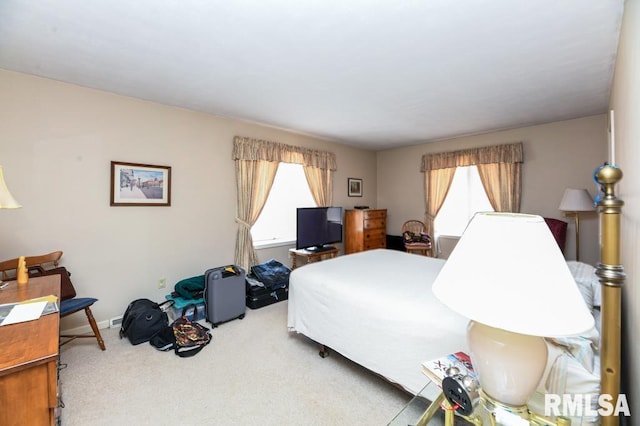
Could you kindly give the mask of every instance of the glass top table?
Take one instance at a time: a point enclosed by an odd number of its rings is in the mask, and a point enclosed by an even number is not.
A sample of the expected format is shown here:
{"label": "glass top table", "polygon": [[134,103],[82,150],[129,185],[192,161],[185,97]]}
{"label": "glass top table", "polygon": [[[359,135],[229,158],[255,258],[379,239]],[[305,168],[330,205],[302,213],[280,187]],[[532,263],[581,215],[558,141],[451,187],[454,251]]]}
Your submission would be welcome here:
{"label": "glass top table", "polygon": [[[451,411],[446,414],[445,406],[450,406],[445,402],[441,388],[434,381],[429,381],[421,391],[409,401],[397,415],[387,425],[392,426],[445,426],[446,422],[446,416],[450,418],[456,426],[460,425],[507,424],[521,424],[523,420],[515,413],[502,410],[496,406],[488,407],[486,402],[480,397],[480,403],[475,406],[473,414],[465,418]],[[526,424],[559,426],[572,424],[571,418],[559,417],[552,419],[530,413],[530,424],[527,420]],[[583,423],[584,418],[576,417],[578,424],[594,424],[592,423]],[[441,398],[440,403],[432,406],[432,402]],[[424,415],[431,407],[433,415]],[[489,417],[494,417],[493,421],[489,421]]]}
{"label": "glass top table", "polygon": [[[426,423],[421,423],[420,420],[433,401],[436,400],[441,393],[440,387],[432,381],[429,381],[421,391],[408,402],[405,406],[391,421],[388,426],[416,426],[420,423],[425,425],[434,426],[441,426],[445,425],[445,410],[440,407],[437,411]],[[463,418],[458,416],[454,416],[454,425],[471,425]]]}

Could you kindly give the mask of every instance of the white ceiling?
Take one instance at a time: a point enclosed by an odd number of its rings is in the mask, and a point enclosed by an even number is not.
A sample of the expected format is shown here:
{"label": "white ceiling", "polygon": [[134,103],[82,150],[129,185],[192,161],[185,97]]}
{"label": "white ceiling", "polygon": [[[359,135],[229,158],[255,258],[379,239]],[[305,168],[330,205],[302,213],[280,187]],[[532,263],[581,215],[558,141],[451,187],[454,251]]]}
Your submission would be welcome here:
{"label": "white ceiling", "polygon": [[623,9],[623,0],[159,0],[1,0],[0,5],[0,68],[28,73],[139,98],[278,127],[375,150],[601,113],[606,112]]}

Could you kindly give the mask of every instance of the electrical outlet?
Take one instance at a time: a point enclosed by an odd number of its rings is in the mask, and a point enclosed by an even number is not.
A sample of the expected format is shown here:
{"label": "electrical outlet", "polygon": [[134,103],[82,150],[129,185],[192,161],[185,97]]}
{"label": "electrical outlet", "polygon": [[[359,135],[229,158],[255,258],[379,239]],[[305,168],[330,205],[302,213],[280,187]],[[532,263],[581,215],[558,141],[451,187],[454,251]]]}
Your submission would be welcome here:
{"label": "electrical outlet", "polygon": [[160,278],[158,281],[158,289],[162,289],[166,288],[166,278]]}

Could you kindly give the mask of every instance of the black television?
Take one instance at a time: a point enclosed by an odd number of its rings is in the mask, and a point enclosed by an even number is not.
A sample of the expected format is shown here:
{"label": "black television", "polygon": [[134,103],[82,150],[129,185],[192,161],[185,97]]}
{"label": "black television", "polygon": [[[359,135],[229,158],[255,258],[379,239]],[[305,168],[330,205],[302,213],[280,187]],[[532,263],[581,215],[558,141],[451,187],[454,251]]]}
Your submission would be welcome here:
{"label": "black television", "polygon": [[304,249],[314,252],[333,249],[329,244],[342,242],[343,220],[342,207],[305,207],[297,209],[296,236],[296,249]]}

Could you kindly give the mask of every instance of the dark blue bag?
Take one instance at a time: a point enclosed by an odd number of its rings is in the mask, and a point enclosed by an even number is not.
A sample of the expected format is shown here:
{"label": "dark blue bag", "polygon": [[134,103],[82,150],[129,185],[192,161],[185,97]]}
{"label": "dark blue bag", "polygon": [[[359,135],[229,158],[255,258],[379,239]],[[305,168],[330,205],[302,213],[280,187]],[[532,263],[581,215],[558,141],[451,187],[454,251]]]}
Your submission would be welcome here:
{"label": "dark blue bag", "polygon": [[292,269],[290,269],[275,259],[273,259],[261,264],[252,266],[251,271],[256,278],[261,282],[262,282],[267,289],[274,290],[288,287],[289,283],[289,277]]}

